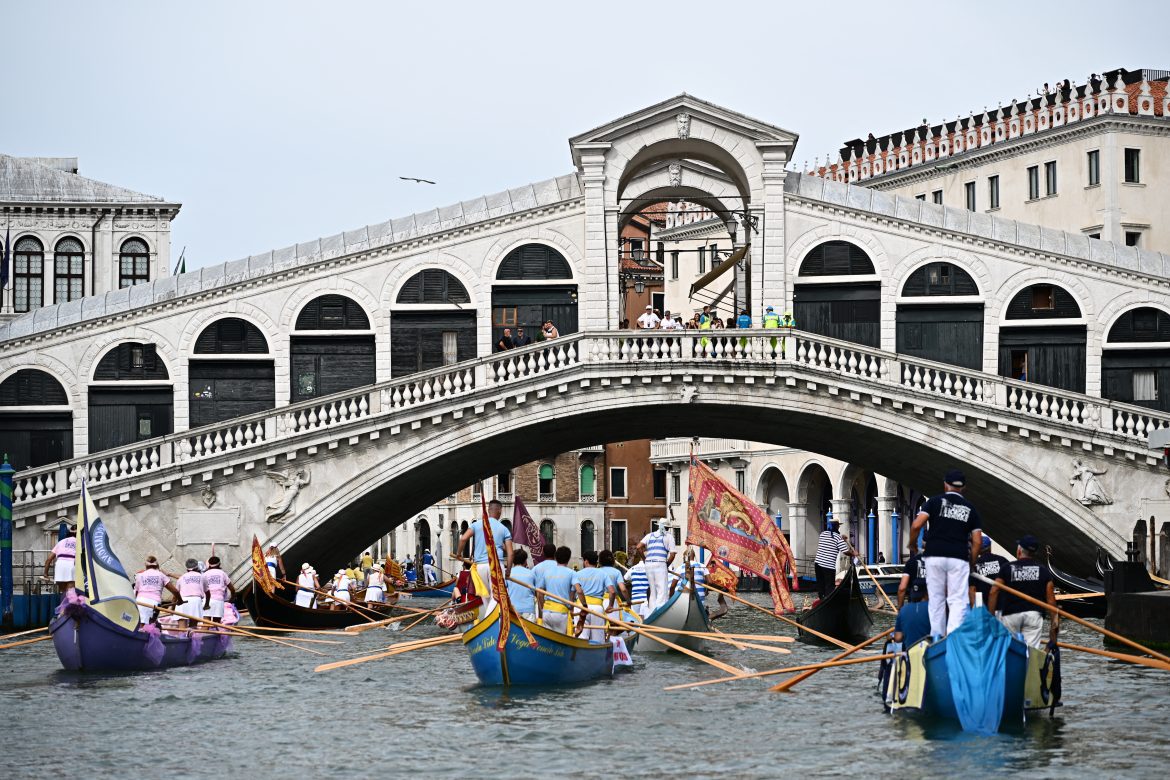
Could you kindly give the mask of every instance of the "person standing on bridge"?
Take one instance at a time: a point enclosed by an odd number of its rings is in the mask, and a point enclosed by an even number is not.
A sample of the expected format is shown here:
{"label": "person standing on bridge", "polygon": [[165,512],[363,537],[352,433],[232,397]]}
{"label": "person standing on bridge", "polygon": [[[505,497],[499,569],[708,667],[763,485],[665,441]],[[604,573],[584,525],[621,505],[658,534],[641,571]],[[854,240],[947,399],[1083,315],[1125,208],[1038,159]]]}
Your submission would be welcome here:
{"label": "person standing on bridge", "polygon": [[638,317],[637,321],[639,328],[645,330],[658,328],[661,320],[653,310],[653,306],[646,304],[644,313]]}
{"label": "person standing on bridge", "polygon": [[512,349],[515,347],[513,337],[510,328],[504,328],[502,337],[496,342],[496,351],[504,351]]}
{"label": "person standing on bridge", "polygon": [[524,329],[522,326],[517,328],[516,333],[513,337],[512,341],[514,348],[519,348],[527,346],[531,344],[532,340],[530,336],[526,334]]}
{"label": "person standing on bridge", "polygon": [[968,576],[974,569],[982,545],[981,518],[978,512],[962,494],[966,481],[962,471],[953,468],[944,475],[944,494],[928,499],[911,525],[910,538],[916,538],[921,528],[926,527],[923,555],[926,565],[929,610],[932,636],[938,639],[958,627],[966,616],[969,604]]}

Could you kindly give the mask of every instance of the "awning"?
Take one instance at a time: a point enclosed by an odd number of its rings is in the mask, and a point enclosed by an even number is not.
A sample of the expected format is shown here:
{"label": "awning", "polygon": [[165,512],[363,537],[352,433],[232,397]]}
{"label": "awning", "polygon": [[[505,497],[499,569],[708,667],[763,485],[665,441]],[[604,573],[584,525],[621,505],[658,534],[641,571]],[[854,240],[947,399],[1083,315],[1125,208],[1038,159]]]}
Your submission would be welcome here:
{"label": "awning", "polygon": [[750,243],[738,248],[729,256],[727,260],[712,269],[697,280],[691,286],[689,294],[689,298],[693,299],[696,291],[704,288],[744,258],[750,249],[751,245]]}

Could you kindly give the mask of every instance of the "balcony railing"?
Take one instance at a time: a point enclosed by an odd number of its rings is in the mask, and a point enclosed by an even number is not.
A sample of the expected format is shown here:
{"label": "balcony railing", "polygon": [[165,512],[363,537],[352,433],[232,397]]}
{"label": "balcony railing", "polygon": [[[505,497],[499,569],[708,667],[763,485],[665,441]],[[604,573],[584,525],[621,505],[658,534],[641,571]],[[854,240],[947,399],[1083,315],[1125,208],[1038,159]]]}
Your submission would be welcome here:
{"label": "balcony railing", "polygon": [[538,503],[552,503],[556,502],[556,493],[542,493],[544,492],[538,494]]}

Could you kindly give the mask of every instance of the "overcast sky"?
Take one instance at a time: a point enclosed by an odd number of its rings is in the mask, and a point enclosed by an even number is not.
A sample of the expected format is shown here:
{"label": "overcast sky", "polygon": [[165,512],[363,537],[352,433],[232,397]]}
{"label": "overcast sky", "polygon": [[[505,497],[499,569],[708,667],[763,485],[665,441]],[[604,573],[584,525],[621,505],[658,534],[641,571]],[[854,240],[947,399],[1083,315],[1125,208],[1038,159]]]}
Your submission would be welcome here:
{"label": "overcast sky", "polygon": [[[1119,67],[1170,69],[1160,2],[1039,2],[921,3],[590,2],[586,3],[334,2],[67,3],[2,0],[0,152],[22,156],[78,156],[83,175],[183,203],[173,227],[173,257],[186,247],[188,270],[571,172],[568,137],[683,91],[798,133],[797,162],[834,152],[844,140],[950,119],[1028,95],[1041,84]],[[399,175],[433,178],[435,186],[402,182]]]}

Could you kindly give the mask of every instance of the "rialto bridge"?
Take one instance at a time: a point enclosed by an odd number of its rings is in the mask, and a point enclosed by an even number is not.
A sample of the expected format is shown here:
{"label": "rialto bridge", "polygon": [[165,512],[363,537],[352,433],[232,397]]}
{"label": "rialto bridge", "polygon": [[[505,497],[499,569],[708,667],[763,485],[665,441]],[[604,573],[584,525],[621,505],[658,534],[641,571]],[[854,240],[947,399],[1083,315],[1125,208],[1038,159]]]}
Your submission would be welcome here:
{"label": "rialto bridge", "polygon": [[[0,436],[61,448],[57,460],[19,471],[16,488],[17,547],[37,547],[46,528],[71,510],[83,474],[131,560],[150,551],[178,559],[215,541],[238,564],[253,533],[328,565],[470,481],[553,451],[636,437],[711,435],[781,443],[845,460],[931,491],[945,465],[964,465],[993,535],[1030,531],[1060,541],[1064,560],[1087,563],[1098,545],[1119,556],[1136,519],[1170,510],[1164,471],[1145,446],[1149,431],[1170,426],[1167,385],[1152,399],[1136,392],[1170,346],[1170,256],[787,172],[796,135],[688,96],[679,96],[570,139],[574,174],[92,298],[37,309],[0,328]],[[765,304],[794,311],[800,330],[667,334],[646,338],[618,331],[617,236],[646,204],[681,199],[700,203],[726,222],[737,303],[758,318]],[[490,349],[504,326],[554,318],[563,337],[496,356]],[[818,527],[819,517],[793,518],[797,546]]]}

